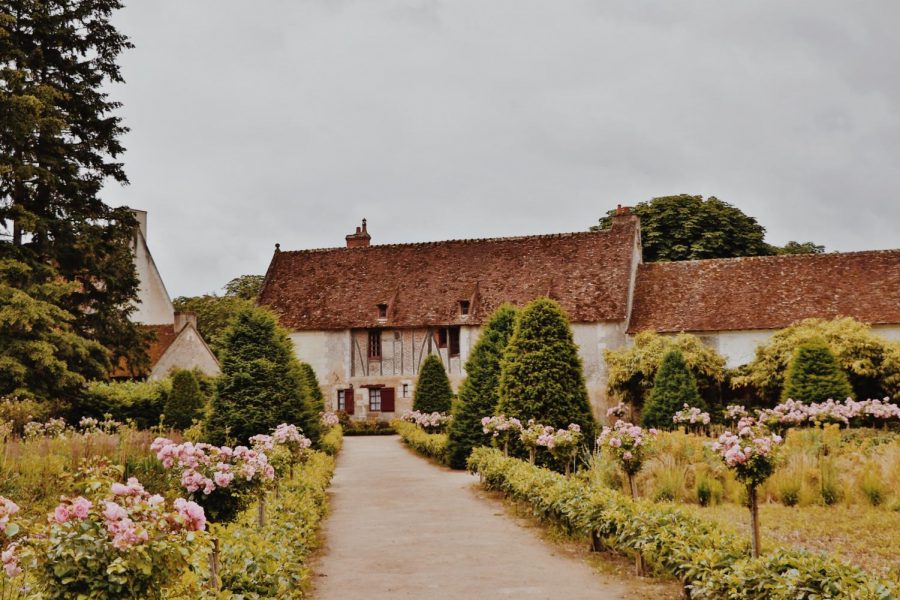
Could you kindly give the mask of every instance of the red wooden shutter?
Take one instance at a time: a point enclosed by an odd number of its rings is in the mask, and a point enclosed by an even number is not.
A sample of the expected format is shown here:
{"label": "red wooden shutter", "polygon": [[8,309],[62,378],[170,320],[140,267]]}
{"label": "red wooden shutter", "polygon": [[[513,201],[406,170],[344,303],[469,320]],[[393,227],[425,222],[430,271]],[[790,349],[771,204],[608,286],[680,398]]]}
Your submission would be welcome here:
{"label": "red wooden shutter", "polygon": [[381,388],[381,412],[395,412],[395,404],[394,400],[395,396],[395,392],[394,388]]}
{"label": "red wooden shutter", "polygon": [[344,393],[345,411],[348,415],[354,414],[355,408],[355,404],[354,391],[352,388],[343,390]]}

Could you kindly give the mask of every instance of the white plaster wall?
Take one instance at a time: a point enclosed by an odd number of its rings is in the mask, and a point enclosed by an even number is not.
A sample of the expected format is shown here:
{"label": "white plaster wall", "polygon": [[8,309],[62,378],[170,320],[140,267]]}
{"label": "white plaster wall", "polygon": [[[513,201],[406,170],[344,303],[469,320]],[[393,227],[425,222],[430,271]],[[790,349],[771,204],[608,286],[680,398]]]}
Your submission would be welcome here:
{"label": "white plaster wall", "polygon": [[607,349],[618,349],[627,343],[625,332],[626,327],[624,322],[605,322],[588,324],[578,323],[572,325],[573,337],[579,348],[579,353],[583,363],[585,379],[589,397],[596,416],[602,419],[609,404],[606,392],[608,373],[603,353]]}
{"label": "white plaster wall", "polygon": [[136,235],[134,260],[140,283],[139,287],[137,308],[131,315],[132,321],[144,324],[165,324],[174,323],[174,308],[142,233],[138,232]]}
{"label": "white plaster wall", "polygon": [[726,367],[733,368],[749,363],[754,359],[756,348],[767,341],[778,330],[737,330],[733,331],[715,332],[710,333],[704,332],[696,334],[702,339],[721,354],[726,360]]}
{"label": "white plaster wall", "polygon": [[350,382],[350,330],[337,330],[335,331],[296,331],[290,334],[290,338],[293,344],[298,359],[310,365],[316,374],[326,400],[326,407],[336,403],[337,389],[347,387]]}
{"label": "white plaster wall", "polygon": [[900,324],[895,324],[893,325],[876,325],[872,327],[873,332],[892,341],[900,341]]}
{"label": "white plaster wall", "polygon": [[150,373],[149,379],[156,380],[164,378],[174,369],[197,369],[209,376],[215,376],[221,374],[220,366],[215,356],[193,326],[186,326],[161,357]]}

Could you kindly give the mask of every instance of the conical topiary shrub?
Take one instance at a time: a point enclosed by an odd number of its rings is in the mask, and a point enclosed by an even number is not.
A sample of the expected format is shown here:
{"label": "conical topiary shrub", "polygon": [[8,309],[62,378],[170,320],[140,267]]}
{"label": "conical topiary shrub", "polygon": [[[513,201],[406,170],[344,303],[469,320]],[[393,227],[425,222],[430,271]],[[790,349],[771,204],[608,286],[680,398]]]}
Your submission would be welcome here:
{"label": "conical topiary shrub", "polygon": [[[524,423],[533,418],[539,423],[563,430],[571,423],[579,424],[585,440],[593,441],[596,434],[596,424],[589,401],[581,362],[568,319],[559,304],[549,298],[537,298],[521,310],[501,364],[498,413],[517,418]],[[515,454],[523,457],[528,455],[515,443],[511,449]]]}
{"label": "conical topiary shrub", "polygon": [[207,427],[208,441],[218,445],[224,443],[227,436],[245,444],[254,434],[267,433],[283,422],[296,425],[316,444],[320,434],[319,418],[308,395],[299,362],[294,354],[293,347],[285,331],[278,325],[274,316],[265,309],[253,307],[241,311],[225,334],[222,362],[222,373],[218,380]]}
{"label": "conical topiary shrub", "polygon": [[202,419],[205,400],[198,381],[193,372],[188,370],[177,370],[172,377],[172,389],[164,405],[165,423],[176,429],[183,430],[191,427],[193,419]]}
{"label": "conical topiary shrub", "polygon": [[655,377],[649,400],[642,414],[641,424],[645,427],[653,427],[663,429],[673,429],[675,425],[672,417],[686,404],[690,407],[695,407],[705,411],[706,407],[698,390],[696,379],[687,367],[683,356],[680,350],[674,349],[665,354]]}
{"label": "conical topiary shrub", "polygon": [[324,398],[320,385],[315,372],[311,365],[302,361],[300,365],[303,378],[306,386],[306,390],[310,398],[313,409],[317,414],[325,411]]}
{"label": "conical topiary shrub", "polygon": [[847,374],[840,368],[834,355],[823,340],[811,340],[798,346],[793,357],[787,373],[782,395],[783,401],[789,398],[807,403],[824,401],[830,399],[841,400],[848,397],[853,393]]}
{"label": "conical topiary shrub", "polygon": [[448,454],[450,467],[458,469],[465,468],[467,459],[473,448],[485,444],[488,440],[483,431],[481,418],[494,415],[499,399],[498,389],[502,356],[513,330],[516,316],[516,309],[510,305],[502,305],[489,319],[472,350],[465,366],[467,376],[460,387],[458,400],[453,412],[453,419],[449,427]]}
{"label": "conical topiary shrub", "polygon": [[412,409],[426,413],[438,412],[447,414],[451,409],[453,393],[446,371],[438,355],[431,354],[426,357],[421,366],[419,375],[416,385]]}

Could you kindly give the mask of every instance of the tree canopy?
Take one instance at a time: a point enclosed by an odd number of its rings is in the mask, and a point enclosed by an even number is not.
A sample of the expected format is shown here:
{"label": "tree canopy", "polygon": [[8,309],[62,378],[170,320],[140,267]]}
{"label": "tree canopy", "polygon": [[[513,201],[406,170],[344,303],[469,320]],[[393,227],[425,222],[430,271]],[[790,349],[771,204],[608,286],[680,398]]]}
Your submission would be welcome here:
{"label": "tree canopy", "polygon": [[654,378],[654,383],[649,400],[645,405],[641,420],[641,424],[645,427],[652,427],[664,429],[674,429],[673,416],[686,405],[706,411],[706,406],[699,393],[696,380],[686,364],[683,355],[676,346],[666,352]]}
{"label": "tree canopy", "polygon": [[419,411],[428,413],[435,412],[445,413],[450,412],[452,403],[453,393],[446,371],[439,357],[434,354],[429,354],[422,363],[415,389],[413,404],[413,409]]}
{"label": "tree canopy", "polygon": [[[684,194],[659,197],[635,205],[631,210],[640,217],[643,249],[643,260],[647,262],[690,260],[783,254],[818,253],[824,251],[824,247],[810,242],[799,243],[791,240],[785,247],[772,246],[764,241],[765,229],[755,218],[747,215],[739,209],[713,196],[706,198]],[[615,210],[610,210],[592,230],[610,228]]]}
{"label": "tree canopy", "polygon": [[[124,356],[133,367],[146,364],[146,335],[128,316],[134,309],[139,284],[131,252],[136,222],[129,208],[109,208],[99,196],[108,179],[124,184],[128,181],[119,158],[124,151],[120,137],[127,131],[116,112],[121,105],[108,97],[109,84],[123,81],[117,61],[121,53],[132,46],[113,24],[112,14],[122,6],[118,0],[83,0],[75,3],[53,0],[46,2],[0,2],[0,102],[0,257],[17,261],[32,267],[32,283],[39,285],[61,281],[74,283],[45,300],[69,315],[66,327],[78,336],[98,342],[112,354],[104,370]],[[72,361],[66,369],[81,373],[82,362]],[[93,376],[94,361],[82,375]]]}
{"label": "tree canopy", "polygon": [[165,402],[163,411],[166,424],[177,429],[183,430],[190,427],[195,419],[202,420],[205,401],[197,378],[191,370],[177,370],[172,376],[172,388]]}
{"label": "tree canopy", "polygon": [[465,468],[466,460],[474,447],[482,445],[487,441],[481,422],[482,417],[496,415],[499,399],[499,381],[502,357],[514,327],[517,309],[510,305],[501,305],[488,320],[470,354],[465,366],[467,376],[461,385],[449,429],[448,449],[449,463],[452,468],[460,469]]}
{"label": "tree canopy", "polygon": [[784,388],[782,392],[782,400],[792,399],[808,403],[825,401],[829,399],[840,401],[850,396],[852,391],[847,374],[842,370],[825,342],[821,340],[810,340],[800,345],[796,350],[787,372]]}

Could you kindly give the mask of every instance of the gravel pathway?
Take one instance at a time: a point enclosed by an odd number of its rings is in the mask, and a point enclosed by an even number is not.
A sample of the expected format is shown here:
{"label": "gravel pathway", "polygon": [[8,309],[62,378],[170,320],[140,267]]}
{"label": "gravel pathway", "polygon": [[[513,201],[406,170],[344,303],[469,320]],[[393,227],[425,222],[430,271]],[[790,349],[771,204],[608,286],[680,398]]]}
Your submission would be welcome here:
{"label": "gravel pathway", "polygon": [[325,600],[392,598],[452,599],[457,598],[596,599],[625,598],[626,586],[606,583],[582,561],[562,555],[552,546],[506,516],[501,502],[481,497],[472,486],[478,479],[466,473],[444,469],[412,454],[396,436],[346,437],[331,490],[331,515],[324,525],[325,547],[316,569],[316,597]]}

